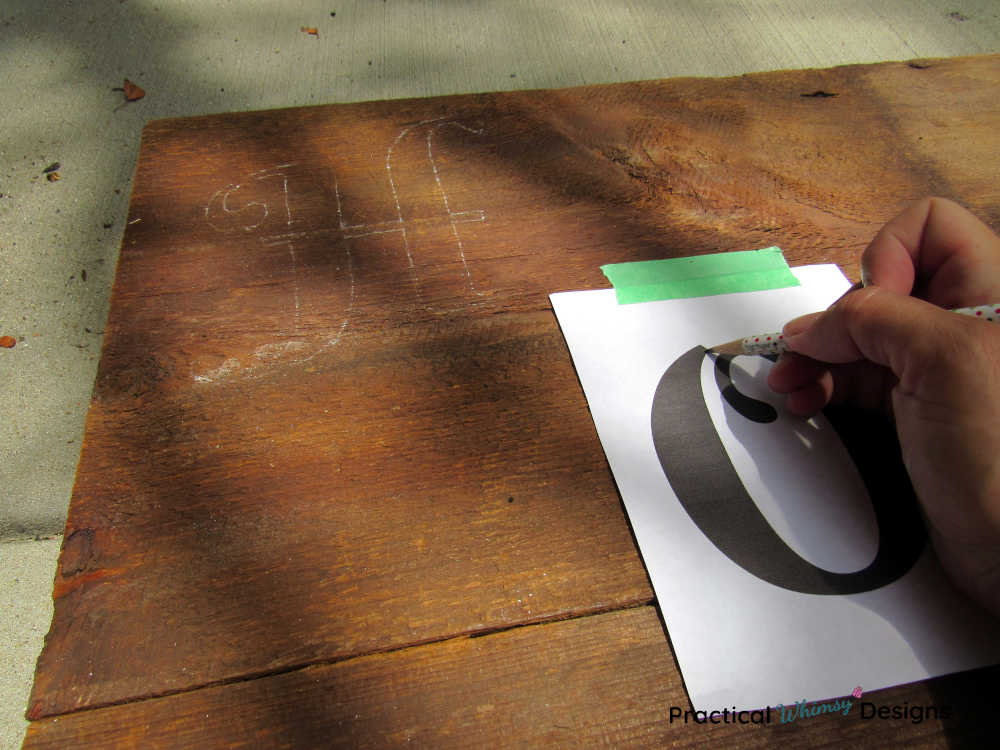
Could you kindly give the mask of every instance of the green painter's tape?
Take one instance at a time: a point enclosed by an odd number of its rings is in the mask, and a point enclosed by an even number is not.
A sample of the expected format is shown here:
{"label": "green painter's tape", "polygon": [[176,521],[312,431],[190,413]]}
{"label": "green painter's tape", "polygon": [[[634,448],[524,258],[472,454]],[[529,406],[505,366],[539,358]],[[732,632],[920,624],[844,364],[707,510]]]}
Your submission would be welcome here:
{"label": "green painter's tape", "polygon": [[600,268],[615,287],[618,304],[626,304],[680,298],[699,297],[737,292],[756,291],[799,285],[799,280],[792,274],[778,246],[758,250],[723,253],[691,257],[605,265]]}

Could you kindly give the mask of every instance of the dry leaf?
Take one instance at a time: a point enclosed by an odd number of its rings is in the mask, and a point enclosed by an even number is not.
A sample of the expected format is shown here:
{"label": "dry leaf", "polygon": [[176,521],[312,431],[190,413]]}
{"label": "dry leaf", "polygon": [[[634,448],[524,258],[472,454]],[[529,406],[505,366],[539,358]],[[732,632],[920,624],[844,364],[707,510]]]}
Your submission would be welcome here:
{"label": "dry leaf", "polygon": [[0,347],[5,348],[12,348],[16,345],[16,340],[11,336],[2,336],[0,339]]}
{"label": "dry leaf", "polygon": [[300,30],[305,33],[318,37],[318,29],[315,27],[309,27],[303,26]]}
{"label": "dry leaf", "polygon": [[126,78],[123,85],[126,101],[134,101],[143,98],[145,95],[145,90],[136,84],[135,84]]}

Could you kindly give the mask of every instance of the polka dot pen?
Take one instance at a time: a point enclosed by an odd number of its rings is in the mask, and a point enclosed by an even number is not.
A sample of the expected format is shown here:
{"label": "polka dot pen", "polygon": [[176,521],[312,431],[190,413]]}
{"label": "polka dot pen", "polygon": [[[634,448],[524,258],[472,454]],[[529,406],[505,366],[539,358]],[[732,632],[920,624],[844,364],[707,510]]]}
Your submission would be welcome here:
{"label": "polka dot pen", "polygon": [[[712,351],[722,354],[739,354],[767,356],[780,354],[786,350],[783,333],[777,332],[749,336],[739,340],[712,347]],[[991,322],[1000,323],[1000,303],[996,304],[962,308],[951,310],[955,313],[978,318]]]}

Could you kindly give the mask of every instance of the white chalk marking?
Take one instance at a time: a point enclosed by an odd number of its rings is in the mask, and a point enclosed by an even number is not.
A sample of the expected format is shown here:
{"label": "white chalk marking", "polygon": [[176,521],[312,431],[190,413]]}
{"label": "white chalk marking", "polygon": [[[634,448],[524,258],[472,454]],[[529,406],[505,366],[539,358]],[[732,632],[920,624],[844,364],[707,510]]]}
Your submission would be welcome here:
{"label": "white chalk marking", "polygon": [[[453,235],[456,241],[467,282],[471,291],[476,292],[468,267],[462,241],[458,231],[457,225],[459,221],[485,221],[485,213],[481,210],[477,212],[452,212],[449,203],[448,197],[443,186],[433,152],[432,141],[434,135],[440,128],[451,125],[477,135],[483,135],[483,129],[472,129],[456,122],[443,122],[428,130],[426,139],[427,145],[428,158],[439,191],[442,197],[446,213],[449,219]],[[465,218],[470,214],[478,214],[478,218]]]}
{"label": "white chalk marking", "polygon": [[[456,127],[472,134],[482,135],[485,130],[471,128],[461,123],[434,117],[401,130],[386,151],[384,163],[396,213],[396,219],[372,224],[345,224],[339,182],[333,177],[339,231],[345,248],[350,286],[350,301],[343,321],[335,336],[306,357],[292,360],[287,364],[302,364],[340,341],[356,301],[356,285],[353,270],[353,261],[348,240],[367,236],[400,233],[409,268],[414,269],[415,264],[408,237],[397,185],[392,168],[393,149],[414,129],[426,127],[427,158],[455,240],[469,289],[478,295],[472,280],[457,224],[471,222],[485,222],[485,212],[481,210],[455,212],[451,210],[450,202],[441,178],[434,152],[433,138],[437,131],[446,126]],[[214,193],[205,208],[206,221],[218,231],[227,231],[212,221],[212,209],[221,196],[221,210],[229,216],[240,213],[259,205],[265,213],[257,222],[242,227],[246,233],[258,229],[271,214],[269,204],[264,201],[252,201],[239,208],[229,207],[230,196],[242,187],[243,183],[228,185]],[[294,335],[300,330],[301,312],[301,298],[294,241],[326,232],[319,230],[310,232],[289,232],[272,234],[259,239],[267,246],[287,244],[294,283]],[[297,165],[291,162],[260,170],[251,174],[247,179],[261,181],[275,177],[282,178],[282,196],[285,212],[285,224],[288,228],[294,223],[289,193],[287,169]],[[230,358],[213,371],[193,377],[198,382],[213,382],[239,371],[243,377],[254,378],[261,375],[258,366],[243,367],[236,358]],[[263,345],[255,350],[255,358],[261,362],[276,360],[287,352],[308,346],[303,342],[290,341]],[[431,218],[417,218],[410,221],[422,223],[435,220]]]}
{"label": "white chalk marking", "polygon": [[228,358],[217,368],[202,375],[195,375],[194,378],[196,382],[213,382],[219,378],[224,377],[240,370],[241,366],[240,362],[235,358]]}
{"label": "white chalk marking", "polygon": [[287,341],[264,344],[256,348],[253,355],[258,359],[263,361],[274,360],[279,358],[287,352],[295,350],[300,350],[307,347],[307,343],[302,341]]}
{"label": "white chalk marking", "polygon": [[478,294],[471,279],[463,244],[457,224],[467,222],[485,222],[485,212],[481,210],[455,212],[451,210],[449,198],[443,184],[434,153],[433,138],[437,130],[447,126],[456,127],[476,135],[482,135],[485,130],[471,128],[458,122],[436,118],[425,120],[401,130],[387,150],[384,162],[397,219],[373,224],[357,224],[349,225],[344,221],[341,194],[338,181],[334,178],[334,188],[339,227],[345,239],[350,239],[383,234],[400,233],[409,268],[415,269],[415,263],[406,229],[408,224],[436,221],[434,218],[418,218],[404,219],[396,180],[393,175],[392,158],[396,147],[413,130],[426,127],[426,144],[428,161],[444,205],[445,213],[457,245],[465,276],[470,289]]}
{"label": "white chalk marking", "polygon": [[[222,232],[228,231],[226,227],[219,226],[212,221],[213,206],[221,196],[220,206],[224,213],[230,215],[240,214],[253,207],[257,206],[263,209],[263,214],[259,220],[252,224],[243,225],[242,229],[247,232],[251,232],[259,228],[266,220],[270,214],[270,209],[267,201],[251,201],[238,208],[230,208],[229,203],[230,196],[242,188],[245,183],[232,183],[217,191],[213,194],[205,208],[206,221],[216,230]],[[290,226],[293,222],[289,200],[288,181],[285,170],[297,165],[293,162],[259,170],[248,176],[247,180],[261,181],[274,177],[281,177],[283,181],[283,197],[286,215],[286,225]]]}
{"label": "white chalk marking", "polygon": [[[269,365],[283,363],[291,366],[307,363],[323,352],[339,343],[349,323],[349,317],[354,308],[356,300],[356,284],[353,269],[353,259],[349,245],[345,243],[346,269],[350,285],[350,296],[344,318],[334,335],[306,356],[289,359],[282,359],[287,355],[294,354],[308,348],[310,343],[299,340],[272,342],[258,346],[253,353],[256,363],[245,366],[236,358],[229,358],[220,367],[206,373],[194,375],[194,381],[201,383],[213,383],[236,375],[245,379],[256,379],[263,376]],[[296,286],[296,302],[298,315],[298,290]],[[340,271],[342,266],[334,266],[335,270]]]}

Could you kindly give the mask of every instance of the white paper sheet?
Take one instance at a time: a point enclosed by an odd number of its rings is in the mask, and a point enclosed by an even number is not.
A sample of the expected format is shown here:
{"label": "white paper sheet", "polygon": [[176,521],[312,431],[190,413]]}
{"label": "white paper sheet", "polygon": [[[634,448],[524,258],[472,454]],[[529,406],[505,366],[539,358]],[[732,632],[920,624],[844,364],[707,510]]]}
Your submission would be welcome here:
{"label": "white paper sheet", "polygon": [[[656,390],[665,372],[694,346],[710,347],[755,332],[775,331],[794,316],[826,307],[850,286],[836,266],[811,266],[792,269],[803,285],[777,290],[618,306],[614,290],[556,293],[551,298],[642,553],[695,711],[758,709],[850,695],[856,686],[871,690],[1000,662],[1000,625],[971,604],[949,584],[928,545],[905,575],[871,590],[846,595],[803,593],[764,581],[721,552],[686,511],[668,480],[654,442],[651,417]],[[790,417],[763,382],[770,363],[762,358],[737,357],[730,372],[737,390],[774,405],[778,419],[763,425],[749,421],[721,397],[712,359],[702,358],[700,394],[729,460],[760,513],[795,555],[834,573],[851,574],[871,564],[879,547],[878,528],[865,485],[836,432],[823,417],[807,422]]]}

